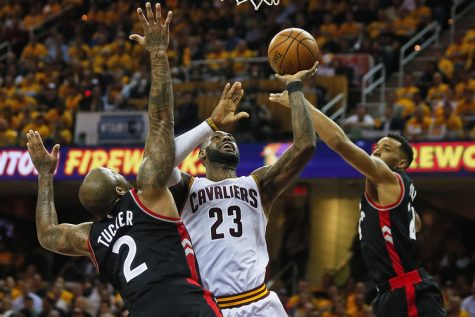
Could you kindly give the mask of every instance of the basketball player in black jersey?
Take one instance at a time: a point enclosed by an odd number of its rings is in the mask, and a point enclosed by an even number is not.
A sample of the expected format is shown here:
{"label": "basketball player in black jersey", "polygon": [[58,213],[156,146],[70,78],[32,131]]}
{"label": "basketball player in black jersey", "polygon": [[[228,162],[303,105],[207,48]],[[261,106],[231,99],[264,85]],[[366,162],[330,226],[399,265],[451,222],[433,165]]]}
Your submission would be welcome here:
{"label": "basketball player in black jersey", "polygon": [[[416,229],[420,226],[420,222],[412,204],[416,194],[415,187],[405,171],[410,165],[413,159],[413,150],[405,138],[391,134],[379,140],[372,154],[368,154],[353,143],[338,125],[307,101],[311,115],[313,125],[317,133],[326,144],[366,177],[365,188],[360,207],[359,235],[363,252],[370,274],[378,286],[378,295],[373,303],[374,313],[379,317],[431,317],[446,316],[440,290],[432,278],[423,269],[417,255],[416,246]],[[270,94],[269,100],[288,106],[288,94],[285,90],[282,94]]]}
{"label": "basketball player in black jersey", "polygon": [[106,168],[94,168],[86,177],[80,187],[79,198],[86,209],[91,212],[96,221],[79,224],[58,224],[53,195],[53,176],[58,161],[59,145],[55,145],[51,153],[47,153],[38,131],[27,133],[29,155],[38,172],[39,188],[36,215],[36,223],[40,244],[46,249],[65,255],[90,257],[100,274],[119,291],[132,317],[147,317],[154,316],[173,317],[187,316],[205,317],[223,317],[210,292],[203,288],[190,239],[177,211],[174,200],[166,185],[174,164],[175,145],[173,137],[173,101],[172,84],[167,54],[170,24],[172,12],[168,13],[165,24],[161,24],[161,8],[157,3],[155,17],[151,5],[146,3],[147,19],[140,8],[136,10],[144,28],[144,37],[135,34],[130,37],[150,52],[152,75],[148,112],[150,125],[145,145],[143,160],[137,176],[137,189],[133,189],[123,176]]}

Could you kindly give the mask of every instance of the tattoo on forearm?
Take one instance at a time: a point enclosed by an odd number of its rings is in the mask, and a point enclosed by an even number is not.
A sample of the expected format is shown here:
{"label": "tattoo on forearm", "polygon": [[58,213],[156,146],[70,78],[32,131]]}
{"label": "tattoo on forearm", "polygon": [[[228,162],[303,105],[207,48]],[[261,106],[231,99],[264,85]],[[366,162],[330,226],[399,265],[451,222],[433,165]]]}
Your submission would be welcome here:
{"label": "tattoo on forearm", "polygon": [[[314,153],[314,147],[316,140],[316,136],[312,124],[309,111],[305,103],[305,99],[302,92],[293,92],[290,96],[293,136],[293,145],[279,158],[277,162],[268,169],[264,169],[257,175],[260,180],[264,203],[268,206],[296,179],[300,172],[305,166]],[[314,146],[309,146],[311,144]]]}
{"label": "tattoo on forearm", "polygon": [[36,213],[36,222],[38,237],[41,239],[46,237],[46,234],[50,226],[58,224],[57,216],[54,204],[53,176],[45,176],[39,175],[38,178],[39,186],[37,202]]}
{"label": "tattoo on forearm", "polygon": [[[152,81],[150,90],[149,105],[148,109],[150,125],[144,151],[144,160],[140,169],[138,177],[138,182],[142,189],[148,188],[164,187],[169,176],[173,168],[175,149],[173,130],[173,107],[174,103],[171,76],[168,60],[166,52],[151,53],[151,63]],[[154,41],[161,41],[158,35],[155,35],[149,40],[157,45]]]}
{"label": "tattoo on forearm", "polygon": [[315,142],[316,136],[313,127],[307,103],[303,93],[301,92],[296,92],[289,95],[290,99],[292,118],[293,136],[294,144],[296,144],[310,141],[311,142]]}
{"label": "tattoo on forearm", "polygon": [[36,225],[38,238],[42,246],[52,251],[67,255],[83,255],[83,249],[87,240],[90,228],[89,222],[80,226],[66,225],[58,225],[57,215],[54,203],[53,175],[39,175],[38,179],[39,185],[36,213]]}

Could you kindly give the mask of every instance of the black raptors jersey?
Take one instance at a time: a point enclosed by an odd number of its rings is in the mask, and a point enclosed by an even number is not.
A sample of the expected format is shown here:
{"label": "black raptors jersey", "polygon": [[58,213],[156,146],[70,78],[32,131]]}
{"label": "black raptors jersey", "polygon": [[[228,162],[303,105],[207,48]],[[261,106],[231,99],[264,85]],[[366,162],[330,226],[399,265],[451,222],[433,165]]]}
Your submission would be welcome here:
{"label": "black raptors jersey", "polygon": [[394,204],[386,206],[381,206],[372,201],[365,191],[361,200],[360,207],[359,236],[363,254],[369,269],[370,276],[378,283],[384,282],[394,277],[416,269],[421,266],[417,253],[416,248],[415,211],[413,206],[412,206],[416,193],[413,183],[405,172],[398,171],[395,172],[402,190],[399,199]]}
{"label": "black raptors jersey", "polygon": [[[148,315],[143,313],[144,309],[151,311],[155,307],[155,316],[167,316],[159,314],[159,308],[153,305],[159,305],[162,294],[180,293],[183,289],[190,294],[194,294],[195,290],[199,289],[198,296],[204,301],[197,264],[189,237],[181,219],[161,216],[153,213],[141,204],[135,190],[131,190],[123,196],[113,211],[100,221],[93,224],[89,238],[89,242],[94,263],[100,274],[117,289],[131,312],[141,312],[135,315]],[[176,280],[184,281],[178,287],[176,282],[172,282]],[[192,292],[186,290],[188,283]]]}

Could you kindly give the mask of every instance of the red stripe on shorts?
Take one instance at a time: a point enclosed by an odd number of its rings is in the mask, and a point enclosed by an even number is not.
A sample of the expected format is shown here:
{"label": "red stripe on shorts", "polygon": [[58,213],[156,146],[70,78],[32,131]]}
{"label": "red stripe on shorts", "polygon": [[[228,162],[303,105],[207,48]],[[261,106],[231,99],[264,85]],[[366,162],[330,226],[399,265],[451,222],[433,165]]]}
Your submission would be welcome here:
{"label": "red stripe on shorts", "polygon": [[214,300],[210,291],[204,288],[197,282],[189,278],[185,279],[188,283],[199,287],[202,288],[203,292],[203,297],[207,303],[216,315],[218,317],[223,317],[223,316],[217,304]]}

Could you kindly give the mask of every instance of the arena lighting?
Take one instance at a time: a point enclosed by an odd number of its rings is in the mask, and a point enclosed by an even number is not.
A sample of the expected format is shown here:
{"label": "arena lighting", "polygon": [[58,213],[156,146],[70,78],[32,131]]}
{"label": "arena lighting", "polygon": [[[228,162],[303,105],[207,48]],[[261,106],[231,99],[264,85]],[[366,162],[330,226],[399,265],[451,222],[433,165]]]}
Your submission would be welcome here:
{"label": "arena lighting", "polygon": [[81,19],[83,20],[81,21],[87,21],[88,17],[87,15],[82,15]]}
{"label": "arena lighting", "polygon": [[420,51],[421,50],[421,46],[417,44],[417,45],[414,46],[414,50],[416,51]]}

